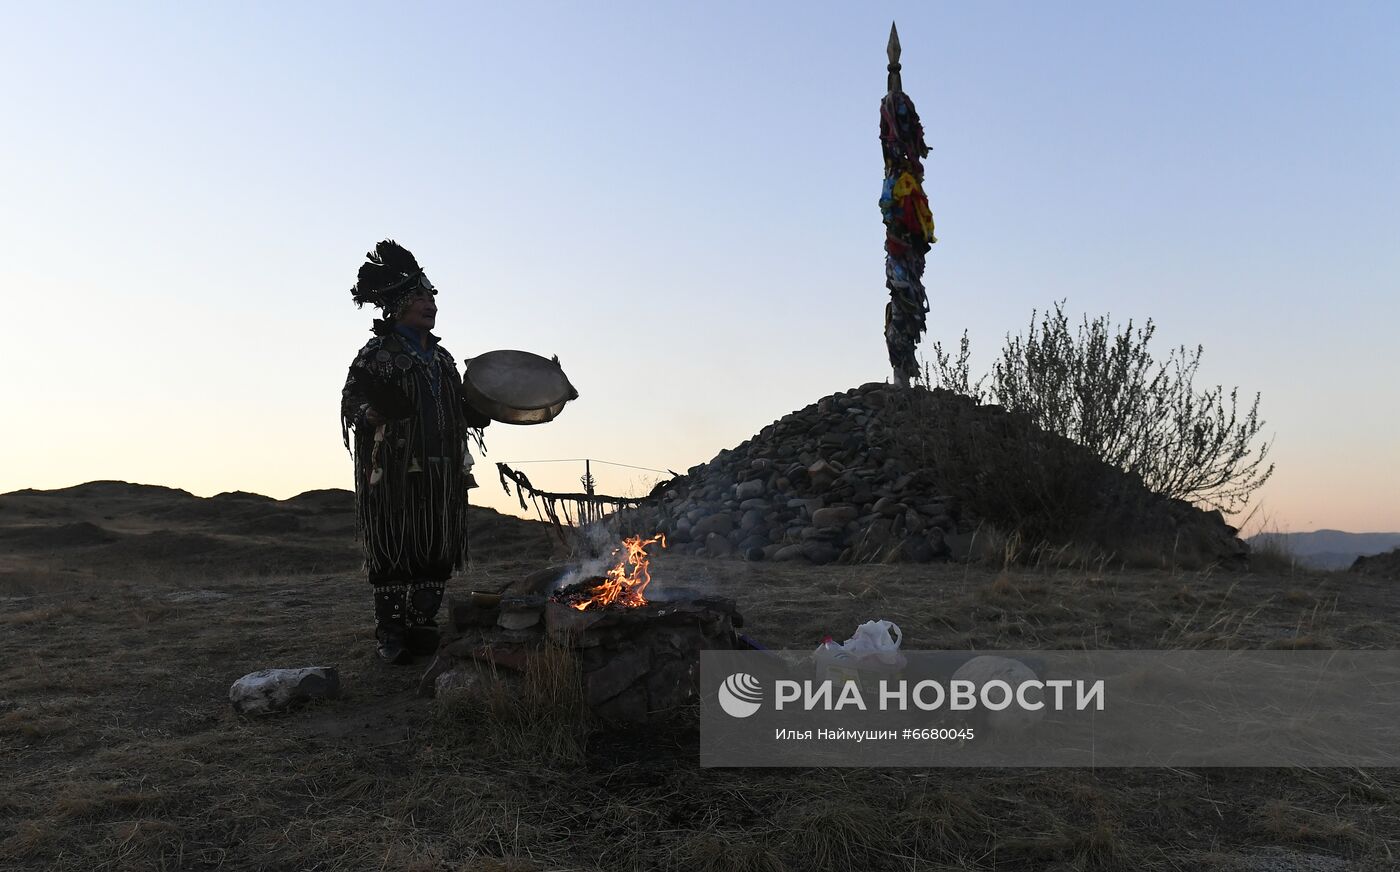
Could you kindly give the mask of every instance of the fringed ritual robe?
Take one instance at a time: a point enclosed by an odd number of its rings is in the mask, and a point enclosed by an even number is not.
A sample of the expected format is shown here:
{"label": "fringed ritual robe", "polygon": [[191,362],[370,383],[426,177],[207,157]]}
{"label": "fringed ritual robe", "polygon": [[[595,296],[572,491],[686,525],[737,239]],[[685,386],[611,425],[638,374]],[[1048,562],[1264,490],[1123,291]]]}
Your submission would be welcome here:
{"label": "fringed ritual robe", "polygon": [[[362,541],[365,567],[371,582],[377,586],[428,580],[441,582],[465,565],[467,536],[467,493],[470,482],[469,428],[484,426],[489,420],[465,402],[455,360],[430,332],[426,351],[407,328],[385,330],[368,341],[351,364],[342,395],[341,418],[344,443],[350,449],[352,429],[358,531]],[[376,443],[376,428],[364,418],[368,406],[392,419],[383,426],[382,440]]]}

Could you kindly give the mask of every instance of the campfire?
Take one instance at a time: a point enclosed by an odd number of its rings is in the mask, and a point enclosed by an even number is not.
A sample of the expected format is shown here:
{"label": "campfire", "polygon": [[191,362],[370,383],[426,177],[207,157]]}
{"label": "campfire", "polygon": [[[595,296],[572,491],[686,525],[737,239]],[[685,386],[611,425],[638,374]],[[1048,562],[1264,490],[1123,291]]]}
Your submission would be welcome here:
{"label": "campfire", "polygon": [[614,566],[605,576],[586,579],[557,591],[550,599],[580,611],[613,607],[634,608],[646,605],[645,591],[651,580],[647,547],[659,543],[662,548],[667,547],[664,533],[644,540],[639,535],[623,539],[622,548],[614,550],[613,556],[621,555]]}
{"label": "campfire", "polygon": [[[674,717],[699,699],[698,667],[701,650],[732,650],[740,645],[736,630],[744,624],[732,600],[674,587],[666,598],[647,598],[652,576],[649,548],[667,547],[664,535],[626,537],[612,553],[616,565],[600,576],[580,567],[551,567],[518,582],[497,598],[452,600],[452,627],[424,677],[425,692],[432,693],[466,674],[480,675],[480,666],[518,674],[530,656],[546,644],[571,650],[577,659],[585,702],[596,715],[613,722],[638,723]],[[560,581],[583,573],[583,580],[558,588]]]}

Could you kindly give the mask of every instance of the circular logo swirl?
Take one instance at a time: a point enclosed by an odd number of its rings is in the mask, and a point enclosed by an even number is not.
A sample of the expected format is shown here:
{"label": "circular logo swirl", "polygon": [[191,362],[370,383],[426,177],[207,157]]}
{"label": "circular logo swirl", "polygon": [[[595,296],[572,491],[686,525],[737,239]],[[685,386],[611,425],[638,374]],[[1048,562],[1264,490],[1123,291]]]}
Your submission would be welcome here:
{"label": "circular logo swirl", "polygon": [[752,715],[761,707],[762,697],[762,687],[758,679],[746,673],[736,673],[729,676],[719,688],[718,697],[721,707],[726,713],[735,718],[744,718]]}

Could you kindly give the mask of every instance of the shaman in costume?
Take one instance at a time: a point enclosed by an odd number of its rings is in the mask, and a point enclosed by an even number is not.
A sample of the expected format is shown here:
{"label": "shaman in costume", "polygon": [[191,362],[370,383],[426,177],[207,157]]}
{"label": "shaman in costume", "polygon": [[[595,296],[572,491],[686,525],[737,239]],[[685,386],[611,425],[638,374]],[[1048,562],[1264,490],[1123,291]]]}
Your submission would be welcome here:
{"label": "shaman in costume", "polygon": [[473,486],[468,437],[481,444],[481,430],[490,420],[465,402],[456,362],[431,331],[436,315],[436,291],[411,253],[391,240],[384,240],[368,256],[351,291],[357,307],[369,303],[379,308],[384,318],[373,321],[373,335],[352,361],[342,395],[341,414],[343,438],[348,449],[353,429],[357,527],[362,539],[365,566],[373,591],[379,656],[390,663],[403,663],[437,648],[436,618],[448,577],[465,564],[467,540],[467,490]]}

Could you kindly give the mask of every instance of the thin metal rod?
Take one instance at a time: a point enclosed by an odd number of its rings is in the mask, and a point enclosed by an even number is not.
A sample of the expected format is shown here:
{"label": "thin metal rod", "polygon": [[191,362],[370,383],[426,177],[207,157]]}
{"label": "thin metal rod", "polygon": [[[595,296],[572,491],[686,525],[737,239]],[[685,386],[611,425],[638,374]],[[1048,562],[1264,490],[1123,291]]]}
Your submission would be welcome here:
{"label": "thin metal rod", "polygon": [[[573,458],[569,459],[530,460],[516,461],[499,461],[513,466],[518,465],[546,463],[563,463],[588,462],[587,458]],[[601,460],[592,460],[605,465],[638,470],[674,474],[671,470],[650,468]]]}

